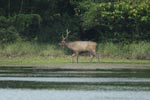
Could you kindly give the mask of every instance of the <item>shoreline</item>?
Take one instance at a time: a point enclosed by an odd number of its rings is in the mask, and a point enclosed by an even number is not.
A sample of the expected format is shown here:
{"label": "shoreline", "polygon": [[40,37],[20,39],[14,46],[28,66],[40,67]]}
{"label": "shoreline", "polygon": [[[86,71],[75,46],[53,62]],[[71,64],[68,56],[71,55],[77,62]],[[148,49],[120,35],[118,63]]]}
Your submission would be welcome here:
{"label": "shoreline", "polygon": [[150,69],[150,60],[146,60],[128,59],[124,59],[102,58],[100,59],[100,63],[97,62],[97,59],[93,59],[93,62],[91,63],[89,63],[89,58],[79,58],[79,63],[73,63],[72,64],[71,59],[68,55],[68,57],[45,58],[39,57],[32,57],[34,58],[29,57],[9,58],[4,58],[0,57],[0,67],[4,66],[9,67],[14,67],[18,66],[25,67],[35,67],[55,69],[87,69],[105,69],[118,68],[122,68],[126,69],[130,68],[143,69]]}
{"label": "shoreline", "polygon": [[0,67],[7,67],[11,68],[18,67],[31,67],[38,68],[49,69],[64,70],[91,70],[106,69],[150,69],[150,64],[137,64],[129,63],[131,64],[127,63],[129,64],[121,63],[60,63],[58,64],[51,64],[35,65],[29,65],[31,64],[27,65],[0,65]]}

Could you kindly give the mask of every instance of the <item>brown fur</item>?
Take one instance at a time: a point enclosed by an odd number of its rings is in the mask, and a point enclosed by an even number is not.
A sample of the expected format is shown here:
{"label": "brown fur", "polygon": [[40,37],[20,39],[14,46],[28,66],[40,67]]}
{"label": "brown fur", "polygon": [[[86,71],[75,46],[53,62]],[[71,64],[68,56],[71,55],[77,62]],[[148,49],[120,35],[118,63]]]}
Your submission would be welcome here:
{"label": "brown fur", "polygon": [[96,51],[96,49],[97,43],[92,41],[81,41],[67,42],[63,40],[64,41],[60,41],[62,42],[58,44],[62,45],[60,46],[66,47],[70,49],[74,52],[72,55],[72,63],[73,61],[73,57],[76,56],[77,58],[77,64],[78,62],[78,56],[80,52],[85,52],[86,51],[90,53],[91,60],[90,61],[92,62],[93,57],[97,57],[99,61],[99,56],[97,56]]}

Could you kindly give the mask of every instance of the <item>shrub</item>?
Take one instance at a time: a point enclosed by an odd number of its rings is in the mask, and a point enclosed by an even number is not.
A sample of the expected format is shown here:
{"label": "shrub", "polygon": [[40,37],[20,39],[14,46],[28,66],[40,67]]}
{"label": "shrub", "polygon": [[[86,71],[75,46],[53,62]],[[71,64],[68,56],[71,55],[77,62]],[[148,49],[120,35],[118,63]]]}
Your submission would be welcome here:
{"label": "shrub", "polygon": [[19,37],[17,30],[16,31],[15,27],[10,27],[6,29],[4,28],[0,28],[0,43],[2,44],[3,43],[7,43],[16,41]]}

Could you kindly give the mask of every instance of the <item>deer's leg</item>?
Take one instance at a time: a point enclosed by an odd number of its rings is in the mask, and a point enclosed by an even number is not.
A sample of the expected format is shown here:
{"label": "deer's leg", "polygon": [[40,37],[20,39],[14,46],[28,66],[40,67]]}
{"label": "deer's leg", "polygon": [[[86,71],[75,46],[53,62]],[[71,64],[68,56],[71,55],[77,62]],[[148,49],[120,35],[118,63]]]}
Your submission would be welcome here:
{"label": "deer's leg", "polygon": [[90,61],[91,63],[94,57],[92,53],[90,53]]}
{"label": "deer's leg", "polygon": [[76,52],[77,59],[77,63],[78,63],[78,59],[79,55],[78,57],[79,53],[80,52]]}
{"label": "deer's leg", "polygon": [[72,55],[72,64],[74,62],[74,58],[76,55],[74,52]]}
{"label": "deer's leg", "polygon": [[100,57],[98,53],[96,55],[96,59],[97,57],[99,64],[100,62]]}
{"label": "deer's leg", "polygon": [[98,62],[100,62],[99,55],[95,52],[97,51],[92,51],[90,55],[91,57],[90,63],[91,61],[92,63],[92,61],[95,56],[98,60]]}
{"label": "deer's leg", "polygon": [[89,51],[90,55],[90,61],[91,63],[95,55],[95,51]]}
{"label": "deer's leg", "polygon": [[96,57],[98,61],[99,62],[100,62],[100,58],[98,52],[97,54],[95,50],[93,53],[94,57]]}

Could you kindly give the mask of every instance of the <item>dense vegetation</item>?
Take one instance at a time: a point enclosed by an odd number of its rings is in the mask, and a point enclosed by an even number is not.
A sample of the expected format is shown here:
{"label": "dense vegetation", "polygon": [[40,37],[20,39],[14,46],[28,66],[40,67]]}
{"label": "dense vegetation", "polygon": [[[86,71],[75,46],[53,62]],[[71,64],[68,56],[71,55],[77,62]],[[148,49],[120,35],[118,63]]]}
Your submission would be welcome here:
{"label": "dense vegetation", "polygon": [[[42,43],[58,43],[61,39],[62,34],[65,34],[65,30],[68,29],[72,32],[70,36],[69,40],[92,40],[100,43],[112,45],[112,48],[115,48],[121,50],[116,47],[123,48],[121,47],[127,48],[129,45],[134,48],[133,44],[139,45],[138,50],[139,48],[141,52],[137,52],[137,56],[138,55],[143,56],[140,58],[145,58],[145,56],[149,56],[150,45],[149,41],[150,41],[150,0],[0,0],[0,42],[1,54],[7,54],[7,48],[12,45],[8,45],[8,43],[12,43],[19,44],[16,42],[24,41],[28,41]],[[126,49],[129,55],[131,51],[130,47]],[[141,46],[145,46],[146,49],[140,48],[141,44],[144,44]],[[114,56],[116,54],[112,51]],[[39,44],[39,48],[42,46]],[[105,51],[103,51],[103,52],[105,56]],[[140,55],[142,51],[143,54]],[[135,52],[133,48],[134,53]],[[35,43],[30,43],[33,44]],[[26,52],[28,51],[23,51]]]}
{"label": "dense vegetation", "polygon": [[148,0],[12,0],[1,0],[0,3],[0,42],[2,43],[11,42],[15,41],[19,39],[26,40],[34,40],[44,42],[57,42],[61,39],[61,34],[64,33],[67,28],[72,31],[71,39],[94,40],[100,42],[110,41],[113,42],[120,42],[143,41],[150,41],[150,1]]}

